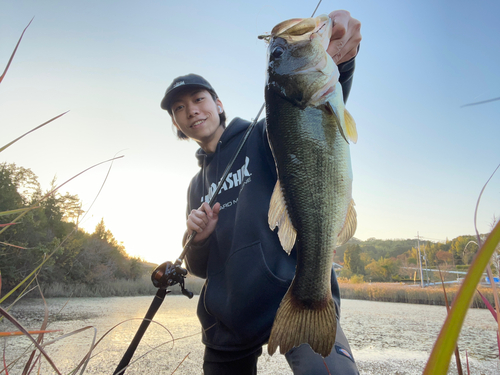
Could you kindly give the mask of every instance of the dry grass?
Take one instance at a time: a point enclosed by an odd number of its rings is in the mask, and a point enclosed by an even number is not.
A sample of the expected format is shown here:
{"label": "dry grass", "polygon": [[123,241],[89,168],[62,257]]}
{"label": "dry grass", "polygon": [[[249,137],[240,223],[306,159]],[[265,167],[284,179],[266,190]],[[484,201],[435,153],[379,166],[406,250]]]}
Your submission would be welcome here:
{"label": "dry grass", "polygon": [[[422,288],[418,285],[408,285],[397,283],[362,283],[358,284],[348,283],[340,283],[341,298],[346,299],[352,299],[376,301],[436,305],[445,305],[445,300],[442,287],[438,285]],[[486,308],[486,307],[480,296],[476,293],[471,304],[472,308]],[[494,298],[491,288],[485,287],[479,287],[480,292],[492,303]],[[452,302],[459,289],[459,286],[446,287],[448,298]]]}

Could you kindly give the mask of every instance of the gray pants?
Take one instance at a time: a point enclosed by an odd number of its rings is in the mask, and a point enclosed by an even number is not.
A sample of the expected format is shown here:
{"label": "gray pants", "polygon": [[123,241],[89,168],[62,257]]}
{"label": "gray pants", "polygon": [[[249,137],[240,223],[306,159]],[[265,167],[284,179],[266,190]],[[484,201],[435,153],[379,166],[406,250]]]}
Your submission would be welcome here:
{"label": "gray pants", "polygon": [[[357,368],[355,363],[347,340],[339,324],[337,324],[336,342],[331,354],[325,358],[314,352],[308,344],[304,344],[289,351],[285,356],[294,374],[295,375],[359,375]],[[262,347],[253,352],[223,352],[208,348],[206,347],[203,367],[204,375],[257,375],[257,361],[262,352]]]}
{"label": "gray pants", "polygon": [[325,358],[314,352],[308,344],[303,344],[298,347],[291,349],[285,356],[292,370],[294,375],[358,375],[360,374],[355,363],[346,337],[339,324],[337,324],[337,330],[335,346],[329,356]]}

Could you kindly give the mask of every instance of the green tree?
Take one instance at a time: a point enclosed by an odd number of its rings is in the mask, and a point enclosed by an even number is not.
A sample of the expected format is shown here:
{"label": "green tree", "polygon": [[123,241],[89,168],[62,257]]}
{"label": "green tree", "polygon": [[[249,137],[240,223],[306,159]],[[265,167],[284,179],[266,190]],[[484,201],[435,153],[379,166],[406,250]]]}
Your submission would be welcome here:
{"label": "green tree", "polygon": [[474,243],[468,245],[470,241],[476,242],[477,240],[475,236],[466,235],[468,236],[460,236],[456,238],[451,241],[450,251],[454,258],[455,264],[466,264],[467,260],[471,260],[473,258],[466,258],[464,263],[464,251],[467,245],[467,250],[470,251],[472,250],[474,255],[477,252],[478,248]]}
{"label": "green tree", "polygon": [[360,256],[361,252],[361,247],[356,244],[350,244],[347,248],[344,254],[344,267],[345,267],[355,274],[364,275],[364,265],[362,261]]}
{"label": "green tree", "polygon": [[381,258],[377,261],[373,260],[372,262],[365,267],[365,271],[368,278],[373,281],[381,281],[383,282],[392,281],[393,277],[397,276],[399,270],[399,266],[395,258]]}

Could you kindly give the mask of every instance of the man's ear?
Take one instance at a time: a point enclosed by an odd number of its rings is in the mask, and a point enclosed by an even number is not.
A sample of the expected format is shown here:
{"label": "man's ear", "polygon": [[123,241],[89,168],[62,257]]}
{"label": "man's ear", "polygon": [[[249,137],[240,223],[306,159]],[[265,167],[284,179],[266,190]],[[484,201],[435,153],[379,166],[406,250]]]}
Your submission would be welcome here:
{"label": "man's ear", "polygon": [[221,109],[220,113],[224,112],[224,108],[222,103],[220,99],[218,97],[216,100],[216,105],[220,107]]}

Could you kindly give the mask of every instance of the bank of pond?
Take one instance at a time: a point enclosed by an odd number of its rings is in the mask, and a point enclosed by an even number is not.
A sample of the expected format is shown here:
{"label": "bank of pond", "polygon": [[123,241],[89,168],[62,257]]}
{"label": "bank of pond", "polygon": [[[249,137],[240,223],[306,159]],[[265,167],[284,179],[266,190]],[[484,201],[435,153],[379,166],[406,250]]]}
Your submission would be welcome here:
{"label": "bank of pond", "polygon": [[[353,283],[339,282],[341,298],[373,301],[437,305],[445,305],[445,298],[442,286],[438,284],[422,288],[420,284],[388,283]],[[133,281],[129,280],[115,280],[102,284],[94,285],[76,284],[78,285],[53,284],[42,286],[43,297],[98,297],[155,295],[156,290],[149,277],[145,277],[140,280]],[[199,294],[205,281],[194,277],[188,277],[185,284],[186,288],[195,294]],[[460,284],[446,284],[447,297],[450,305],[459,289]],[[491,287],[482,284],[478,289],[487,299],[494,306],[494,299]],[[471,304],[472,308],[487,308],[480,296],[476,293]],[[181,294],[179,286],[174,286],[169,288],[174,295]]]}
{"label": "bank of pond", "polygon": [[[423,287],[419,284],[387,283],[340,283],[341,298],[346,299],[351,299],[375,301],[435,305],[440,305],[445,306],[445,295],[441,285],[435,285]],[[458,292],[460,287],[458,284],[450,285],[445,286],[447,299],[450,305]],[[491,287],[485,286],[479,286],[478,289],[488,300],[494,306],[494,298]],[[487,308],[479,294],[475,293],[472,301],[470,307],[475,308]]]}

